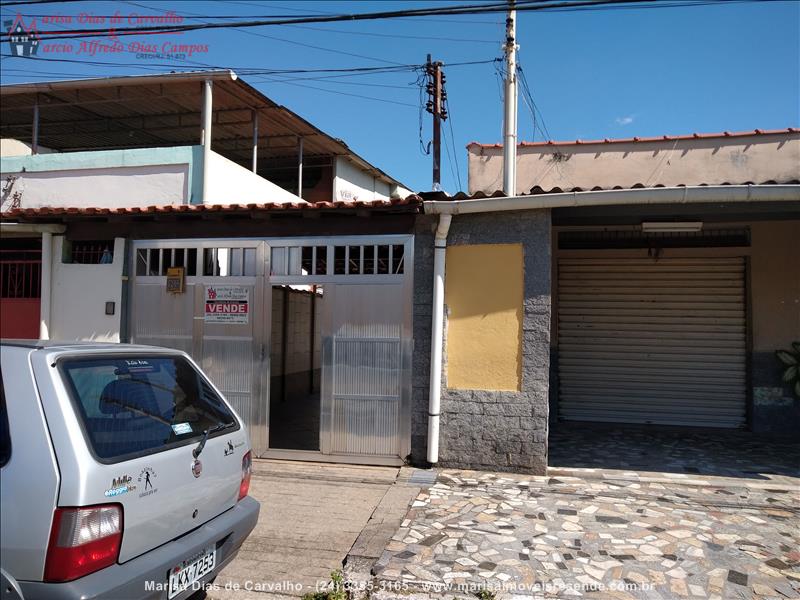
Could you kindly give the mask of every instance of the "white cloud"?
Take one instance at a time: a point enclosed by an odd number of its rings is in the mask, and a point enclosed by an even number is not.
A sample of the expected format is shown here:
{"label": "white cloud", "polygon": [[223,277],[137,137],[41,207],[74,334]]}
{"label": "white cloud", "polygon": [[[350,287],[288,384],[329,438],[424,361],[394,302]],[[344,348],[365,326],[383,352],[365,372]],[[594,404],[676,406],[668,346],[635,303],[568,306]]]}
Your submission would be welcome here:
{"label": "white cloud", "polygon": [[616,124],[623,126],[628,125],[634,122],[636,116],[632,115],[628,115],[628,116],[621,117],[617,117],[615,120]]}

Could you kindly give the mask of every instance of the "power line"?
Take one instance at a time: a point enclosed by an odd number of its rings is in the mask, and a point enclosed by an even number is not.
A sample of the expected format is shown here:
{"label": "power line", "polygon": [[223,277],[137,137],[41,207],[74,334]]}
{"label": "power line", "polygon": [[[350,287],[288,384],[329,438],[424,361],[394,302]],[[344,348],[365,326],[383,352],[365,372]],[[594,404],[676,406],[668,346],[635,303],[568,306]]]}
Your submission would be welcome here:
{"label": "power line", "polygon": [[[394,73],[408,71],[414,71],[423,67],[423,64],[399,64],[390,66],[370,67],[319,68],[313,69],[306,68],[286,69],[272,69],[238,66],[225,66],[196,63],[210,69],[231,70],[243,75],[270,75],[293,74],[322,73],[351,74],[371,74]],[[42,62],[60,62],[98,66],[106,66],[145,67],[138,63],[118,63],[107,61],[87,60],[31,56],[22,56],[0,53],[0,59],[18,59]],[[463,61],[445,64],[449,67],[469,66],[496,63],[501,59],[488,59],[475,61]],[[151,66],[167,68],[185,68],[185,65],[171,63],[147,64]]]}
{"label": "power line", "polygon": [[456,148],[453,130],[453,116],[448,97],[445,102],[448,118],[449,133],[455,159],[456,172],[458,184],[458,189],[459,191],[463,190],[460,174],[460,169],[456,152]]}
{"label": "power line", "polygon": [[415,104],[399,101],[367,96],[360,94],[356,94],[323,88],[318,87],[286,80],[279,80],[268,78],[260,78],[255,81],[266,82],[282,83],[299,87],[340,95],[375,101],[409,107],[416,108]]}
{"label": "power line", "polygon": [[527,100],[533,108],[534,116],[534,127],[538,126],[537,125],[535,117],[538,113],[539,121],[539,131],[547,141],[552,140],[552,137],[547,127],[543,116],[534,99],[528,83],[527,78],[520,62],[518,60],[517,71],[519,75],[519,79],[522,86],[523,93]]}
{"label": "power line", "polygon": [[[254,27],[331,22],[393,19],[417,16],[466,15],[505,12],[509,8],[506,1],[475,5],[468,5],[348,14],[307,16],[277,19],[262,19],[225,23],[180,24],[114,28],[114,35],[119,36],[141,35],[151,33],[172,33],[211,29],[248,28]],[[772,2],[781,0],[680,0],[669,2],[658,2],[648,0],[517,0],[515,8],[518,12],[535,11],[562,11],[608,7],[623,8],[638,4],[645,8],[686,7],[721,5],[734,3]],[[40,39],[66,39],[72,37],[87,37],[108,36],[109,32],[96,29],[74,29],[62,31],[48,31],[40,32]]]}

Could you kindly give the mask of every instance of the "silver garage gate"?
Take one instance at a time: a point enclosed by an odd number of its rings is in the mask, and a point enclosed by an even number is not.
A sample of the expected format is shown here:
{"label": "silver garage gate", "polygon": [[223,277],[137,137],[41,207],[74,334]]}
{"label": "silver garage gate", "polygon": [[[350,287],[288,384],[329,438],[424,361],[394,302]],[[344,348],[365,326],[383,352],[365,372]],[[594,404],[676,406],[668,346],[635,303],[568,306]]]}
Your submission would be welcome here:
{"label": "silver garage gate", "polygon": [[[133,245],[130,321],[132,342],[178,348],[191,354],[247,422],[255,455],[362,463],[397,464],[410,452],[410,382],[413,237],[404,235],[378,237],[203,240],[136,241]],[[183,267],[186,291],[177,294],[167,290],[168,268]],[[292,443],[303,436],[303,444]]]}
{"label": "silver garage gate", "polygon": [[744,258],[595,258],[561,258],[558,262],[559,415],[563,420],[662,424],[733,428],[745,425],[746,330],[745,265]]}

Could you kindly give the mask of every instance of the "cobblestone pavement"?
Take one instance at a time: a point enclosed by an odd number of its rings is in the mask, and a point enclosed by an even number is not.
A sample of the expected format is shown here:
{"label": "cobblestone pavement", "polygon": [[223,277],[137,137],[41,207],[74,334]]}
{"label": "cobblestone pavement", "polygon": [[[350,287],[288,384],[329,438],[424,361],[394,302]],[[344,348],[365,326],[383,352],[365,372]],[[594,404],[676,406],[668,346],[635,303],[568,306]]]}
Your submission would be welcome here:
{"label": "cobblestone pavement", "polygon": [[800,478],[800,441],[779,440],[760,437],[744,431],[667,429],[662,428],[594,424],[590,426],[572,424],[568,427],[554,427],[549,436],[549,466],[557,468],[592,468],[632,470],[642,472],[674,473],[707,476],[733,477],[776,481],[785,477]]}
{"label": "cobblestone pavement", "polygon": [[419,494],[407,516],[373,570],[379,589],[399,588],[409,592],[439,590],[434,586],[480,586],[499,591],[498,598],[520,595],[538,597],[586,596],[592,598],[800,598],[800,486],[727,479],[724,483],[682,482],[566,477],[529,477],[493,473],[442,471],[435,485]]}

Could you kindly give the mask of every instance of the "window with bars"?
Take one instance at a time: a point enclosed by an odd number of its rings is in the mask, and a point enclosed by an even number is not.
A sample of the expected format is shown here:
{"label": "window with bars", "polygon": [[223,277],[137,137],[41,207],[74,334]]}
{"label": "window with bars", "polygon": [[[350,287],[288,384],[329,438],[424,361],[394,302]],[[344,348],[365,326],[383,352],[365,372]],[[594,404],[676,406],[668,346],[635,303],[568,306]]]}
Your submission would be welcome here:
{"label": "window with bars", "polygon": [[175,267],[185,267],[185,276],[197,276],[197,248],[139,248],[136,255],[136,276],[166,276],[168,268]]}
{"label": "window with bars", "polygon": [[203,252],[203,276],[256,276],[256,248],[205,248]]}
{"label": "window with bars", "polygon": [[90,241],[78,240],[65,242],[62,262],[69,264],[110,264],[113,262],[114,250],[114,239],[110,240],[94,240]]}
{"label": "window with bars", "polygon": [[[239,248],[220,247],[200,249],[202,261],[200,274],[204,276],[224,277],[247,276],[255,276],[257,271],[256,262],[256,248]],[[137,250],[136,265],[136,276],[166,276],[169,268],[174,267],[184,267],[186,276],[198,276],[198,248],[142,248]]]}
{"label": "window with bars", "polygon": [[404,245],[400,244],[359,244],[361,245],[302,246],[273,247],[271,254],[271,275],[276,276],[311,276],[334,275],[403,275],[405,266]]}

